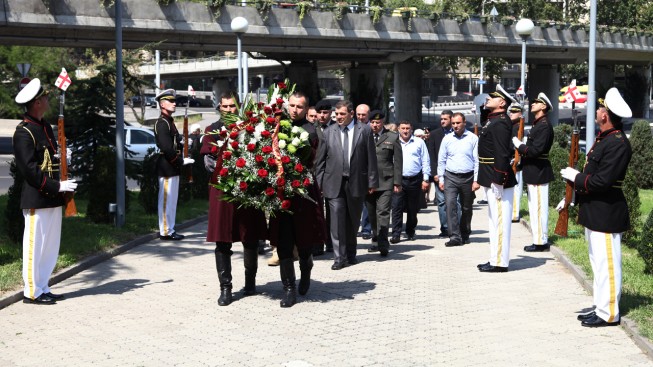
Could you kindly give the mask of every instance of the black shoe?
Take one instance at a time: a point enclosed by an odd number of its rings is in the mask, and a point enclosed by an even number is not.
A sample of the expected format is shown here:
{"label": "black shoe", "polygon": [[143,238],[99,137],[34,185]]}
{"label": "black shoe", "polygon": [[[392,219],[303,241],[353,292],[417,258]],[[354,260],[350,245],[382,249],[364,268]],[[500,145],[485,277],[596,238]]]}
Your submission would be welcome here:
{"label": "black shoe", "polygon": [[413,235],[408,235],[407,238],[408,241],[414,241],[415,239],[415,234],[411,234]]}
{"label": "black shoe", "polygon": [[62,300],[66,297],[64,295],[60,294],[54,294],[50,292],[46,292],[45,295],[55,300]]}
{"label": "black shoe", "polygon": [[477,201],[477,204],[481,205],[488,204],[487,200],[481,200]]}
{"label": "black shoe", "polygon": [[618,326],[620,323],[620,321],[612,322],[608,322],[602,319],[596,315],[594,315],[594,316],[581,322],[581,325],[585,327],[599,327],[614,326]]}
{"label": "black shoe", "polygon": [[347,266],[346,262],[342,261],[340,262],[334,262],[334,263],[331,268],[333,270],[340,270]]}
{"label": "black shoe", "polygon": [[524,247],[524,251],[527,252],[546,252],[550,251],[550,246],[549,244],[539,245],[531,244],[533,245],[526,246]]}
{"label": "black shoe", "polygon": [[446,248],[447,247],[462,246],[463,244],[464,243],[457,241],[451,240],[445,243]]}
{"label": "black shoe", "polygon": [[577,320],[580,321],[588,320],[596,315],[595,311],[592,311],[592,312],[585,314],[581,314],[577,316]]}
{"label": "black shoe", "polygon": [[519,223],[520,222],[520,218],[516,218],[518,219],[512,219],[512,223]]}
{"label": "black shoe", "polygon": [[330,253],[334,252],[333,251],[333,247],[326,247],[325,252]]}
{"label": "black shoe", "polygon": [[368,240],[372,238],[372,234],[367,232],[363,232],[361,236],[363,240]]}
{"label": "black shoe", "polygon": [[448,233],[443,231],[444,232],[442,232],[437,236],[442,237],[449,237],[449,234]]}
{"label": "black shoe", "polygon": [[400,242],[400,238],[397,236],[393,236],[390,240],[391,243],[395,244]]}
{"label": "black shoe", "polygon": [[176,241],[184,239],[184,236],[179,234],[175,232],[173,232],[173,233],[167,236],[160,236],[160,239],[163,240],[172,240]]}
{"label": "black shoe", "polygon": [[491,265],[489,264],[491,263],[487,262],[483,264],[478,264],[477,267],[479,269],[486,266]]}
{"label": "black shoe", "polygon": [[508,271],[508,267],[493,266],[488,263],[488,264],[485,265],[479,268],[479,271],[482,272],[491,272],[495,273],[500,272],[506,272]]}
{"label": "black shoe", "polygon": [[347,260],[347,264],[350,265],[355,265],[359,263],[359,261],[355,258],[350,258]]}
{"label": "black shoe", "polygon": [[383,257],[387,257],[389,252],[390,251],[386,248],[382,249],[379,250],[381,256]]}
{"label": "black shoe", "polygon": [[32,299],[28,297],[23,297],[23,303],[42,305],[51,305],[56,304],[56,300],[52,298],[51,298],[45,294],[41,294],[41,295],[34,299]]}
{"label": "black shoe", "polygon": [[462,241],[463,239],[463,244],[470,244],[470,239],[468,238],[463,238]]}
{"label": "black shoe", "polygon": [[371,246],[367,251],[367,252],[373,253],[371,252],[377,252],[379,251],[379,247],[376,245]]}

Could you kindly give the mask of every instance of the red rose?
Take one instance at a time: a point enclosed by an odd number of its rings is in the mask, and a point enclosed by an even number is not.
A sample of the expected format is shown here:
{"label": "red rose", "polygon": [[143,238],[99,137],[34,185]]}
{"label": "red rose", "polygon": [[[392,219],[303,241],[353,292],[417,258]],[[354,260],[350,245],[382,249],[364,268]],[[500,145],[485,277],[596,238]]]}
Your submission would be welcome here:
{"label": "red rose", "polygon": [[253,115],[253,111],[246,111],[246,116],[251,118]]}
{"label": "red rose", "polygon": [[249,122],[253,124],[257,123],[258,122],[258,118],[254,117],[250,117]]}
{"label": "red rose", "polygon": [[269,187],[265,189],[265,195],[270,196],[274,195],[275,191],[273,188]]}
{"label": "red rose", "polygon": [[211,154],[216,154],[218,151],[218,147],[214,145],[211,148]]}
{"label": "red rose", "polygon": [[299,188],[301,186],[301,182],[298,180],[293,180],[291,184],[292,187],[295,188]]}
{"label": "red rose", "polygon": [[271,107],[267,106],[265,106],[264,111],[264,113],[268,115],[272,113],[273,112]]}
{"label": "red rose", "polygon": [[227,176],[228,172],[228,169],[226,168],[222,168],[220,171],[220,176],[224,177]]}
{"label": "red rose", "polygon": [[283,110],[277,107],[275,107],[274,114],[277,115],[281,115],[283,112]]}
{"label": "red rose", "polygon": [[267,163],[272,166],[275,165],[276,165],[276,159],[273,157],[271,157],[267,159]]}
{"label": "red rose", "polygon": [[301,163],[299,163],[295,165],[295,171],[299,173],[303,172],[304,168]]}
{"label": "red rose", "polygon": [[268,173],[268,171],[264,169],[259,169],[257,173],[259,177],[263,178],[267,177]]}
{"label": "red rose", "polygon": [[256,162],[260,163],[264,161],[264,160],[263,156],[259,155],[256,155],[255,158]]}
{"label": "red rose", "polygon": [[281,89],[285,89],[287,87],[285,83],[281,82],[280,83],[279,81],[278,86]]}
{"label": "red rose", "polygon": [[223,159],[225,160],[229,160],[231,158],[232,154],[232,152],[230,151],[225,151],[223,154]]}
{"label": "red rose", "polygon": [[277,101],[277,105],[282,105],[284,101],[283,100],[282,98],[277,98],[276,103]]}
{"label": "red rose", "polygon": [[269,124],[275,124],[276,122],[275,118],[270,116],[266,118],[266,122]]}
{"label": "red rose", "polygon": [[262,130],[264,131],[261,131],[261,136],[265,138],[269,138],[271,134],[270,133],[270,132],[266,130]]}
{"label": "red rose", "polygon": [[264,103],[262,102],[258,102],[258,104],[257,104],[259,109],[263,107],[264,105]]}
{"label": "red rose", "polygon": [[246,127],[246,131],[251,134],[255,132],[255,128],[251,125],[249,125]]}
{"label": "red rose", "polygon": [[238,141],[233,141],[231,142],[231,146],[234,150],[238,149],[239,145]]}
{"label": "red rose", "polygon": [[238,136],[238,132],[236,131],[232,131],[229,135],[230,139],[236,139]]}
{"label": "red rose", "polygon": [[236,167],[241,168],[245,167],[246,163],[246,160],[244,158],[240,158],[236,160]]}
{"label": "red rose", "polygon": [[227,136],[227,130],[221,130],[219,134],[220,134],[220,136],[224,138],[225,137]]}
{"label": "red rose", "polygon": [[303,186],[306,187],[310,186],[310,184],[311,184],[309,179],[307,178],[305,178],[303,182]]}
{"label": "red rose", "polygon": [[287,156],[282,156],[281,158],[281,162],[284,164],[286,164],[290,162],[290,158]]}
{"label": "red rose", "polygon": [[291,201],[289,200],[283,200],[281,206],[281,208],[285,210],[289,210],[291,206]]}
{"label": "red rose", "polygon": [[239,183],[239,187],[241,191],[246,191],[246,190],[248,186],[248,184],[246,182],[242,181]]}
{"label": "red rose", "polygon": [[230,130],[234,129],[237,125],[234,123],[232,123],[228,125],[227,128],[229,130]]}
{"label": "red rose", "polygon": [[262,148],[262,152],[266,154],[268,154],[272,152],[272,147],[270,146],[265,146]]}
{"label": "red rose", "polygon": [[255,150],[256,146],[255,144],[251,143],[249,144],[247,144],[247,149],[248,151],[253,152]]}
{"label": "red rose", "polygon": [[280,186],[281,187],[285,185],[285,179],[282,177],[278,177],[277,180],[277,186]]}

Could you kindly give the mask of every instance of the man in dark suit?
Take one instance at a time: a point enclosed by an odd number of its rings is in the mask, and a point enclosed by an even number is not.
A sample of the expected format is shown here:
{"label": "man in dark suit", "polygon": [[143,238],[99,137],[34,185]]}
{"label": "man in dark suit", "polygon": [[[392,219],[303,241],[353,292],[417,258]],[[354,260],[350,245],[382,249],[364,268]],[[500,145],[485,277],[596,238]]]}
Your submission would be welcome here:
{"label": "man in dark suit", "polygon": [[[331,117],[332,111],[332,104],[327,100],[320,100],[315,107],[317,115],[316,119],[313,123],[315,127],[316,133],[320,142],[324,141],[324,129],[331,125],[335,124]],[[333,247],[329,231],[326,229],[326,235],[325,246],[316,246],[313,251],[313,256],[320,256],[324,254],[324,252],[333,252]],[[327,227],[330,220],[330,213],[328,205],[328,200],[326,197],[322,199],[325,201],[321,204],[324,210]]]}
{"label": "man in dark suit", "polygon": [[374,192],[367,195],[365,203],[368,211],[372,230],[372,245],[367,252],[374,252],[379,251],[382,257],[387,256],[389,251],[388,230],[390,222],[390,216],[392,197],[393,192],[399,192],[401,188],[403,160],[401,147],[398,133],[386,130],[383,124],[385,116],[381,111],[376,110],[371,112],[369,125],[372,131],[375,143],[379,178],[379,188]]}
{"label": "man in dark suit", "polygon": [[[453,132],[451,121],[453,113],[451,110],[443,110],[440,116],[440,128],[436,128],[429,134],[429,138],[425,141],[429,155],[431,170],[431,174],[430,181],[435,184],[434,193],[435,191],[435,203],[438,207],[438,213],[440,224],[440,237],[448,237],[448,231],[447,212],[444,191],[439,188],[437,172],[438,164],[438,155],[441,143],[445,135]],[[457,213],[461,213],[459,209]]]}
{"label": "man in dark suit", "polygon": [[329,225],[334,251],[335,261],[331,269],[338,270],[349,264],[356,264],[357,229],[360,223],[361,214],[365,195],[375,191],[378,186],[378,178],[376,154],[373,137],[369,126],[353,122],[354,110],[351,102],[344,100],[338,102],[335,107],[337,124],[324,130],[324,141],[320,143],[316,164],[316,179],[325,197],[329,199],[329,207],[331,216]]}

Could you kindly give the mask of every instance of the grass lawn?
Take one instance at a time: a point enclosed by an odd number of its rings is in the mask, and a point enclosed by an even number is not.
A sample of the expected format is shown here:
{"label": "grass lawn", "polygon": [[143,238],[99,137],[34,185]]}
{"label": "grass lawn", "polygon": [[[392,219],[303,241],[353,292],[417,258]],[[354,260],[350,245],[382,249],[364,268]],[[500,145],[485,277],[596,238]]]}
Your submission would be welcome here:
{"label": "grass lawn", "polygon": [[[620,304],[621,315],[628,317],[636,322],[641,334],[653,341],[653,275],[644,274],[644,263],[637,250],[626,246],[622,241],[622,294]],[[549,242],[557,246],[564,251],[569,259],[581,268],[590,279],[593,277],[589,261],[587,244],[584,238],[584,228],[574,223],[575,219],[570,216],[569,227],[569,238],[563,238],[553,234],[558,217],[558,213],[551,207],[549,213]],[[643,223],[653,207],[653,190],[640,190],[641,207]],[[528,221],[528,205],[525,195],[521,201],[520,215]]]}
{"label": "grass lawn", "polygon": [[[126,216],[125,226],[119,229],[109,224],[99,224],[93,223],[86,219],[85,214],[88,201],[77,197],[75,200],[80,216],[63,219],[60,255],[57,262],[57,270],[71,265],[85,257],[117,246],[142,235],[158,231],[158,218],[156,214],[146,214],[138,202],[137,193],[130,192],[130,204]],[[21,244],[11,243],[7,237],[3,235],[0,239],[0,293],[22,287],[22,272]],[[208,213],[208,201],[204,199],[194,199],[186,201],[180,200],[177,210],[177,224],[196,217]],[[4,209],[7,201],[7,196],[3,194],[0,198],[0,206],[3,215],[0,221],[0,233],[5,233]]]}

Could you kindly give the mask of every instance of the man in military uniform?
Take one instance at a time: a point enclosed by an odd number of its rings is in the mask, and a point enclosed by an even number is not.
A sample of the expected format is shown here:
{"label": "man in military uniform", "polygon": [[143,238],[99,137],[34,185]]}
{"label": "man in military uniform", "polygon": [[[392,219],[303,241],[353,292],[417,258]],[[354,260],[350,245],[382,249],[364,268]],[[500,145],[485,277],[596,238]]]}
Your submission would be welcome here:
{"label": "man in military uniform", "polygon": [[[516,183],[514,187],[513,201],[512,220],[513,223],[518,223],[520,220],[520,202],[523,190],[523,185],[521,165],[520,165],[515,173]],[[523,116],[523,106],[517,102],[510,105],[508,112],[509,117],[512,123],[512,133],[513,139],[518,136],[520,121]]]}
{"label": "man in military uniform", "polygon": [[160,236],[161,240],[182,240],[184,236],[176,233],[174,228],[179,187],[179,182],[182,165],[195,163],[192,158],[183,158],[181,153],[182,137],[175,126],[172,114],[176,111],[175,99],[176,95],[175,90],[168,89],[163,91],[155,97],[161,108],[161,115],[155,124],[155,140],[160,152],[156,165],[156,172],[159,179],[158,210]]}
{"label": "man in military uniform", "polygon": [[479,169],[478,182],[484,189],[488,203],[490,250],[490,260],[486,263],[477,265],[480,272],[507,272],[509,265],[509,257],[511,226],[510,214],[512,210],[513,200],[513,188],[516,182],[510,162],[514,151],[511,143],[512,131],[512,124],[506,113],[507,107],[516,101],[498,84],[496,90],[490,94],[484,107],[489,111],[488,118],[480,133],[478,145]]}
{"label": "man in military uniform", "polygon": [[[621,243],[622,233],[630,228],[628,206],[622,188],[632,153],[630,144],[622,128],[622,118],[632,117],[632,112],[616,88],[611,88],[606,94],[605,99],[600,99],[596,115],[596,122],[600,131],[594,144],[587,155],[586,163],[581,173],[570,166],[561,170],[562,177],[574,183],[576,202],[579,206],[578,223],[586,227],[585,236],[589,244],[589,256],[594,275],[593,292],[594,311],[577,316],[583,326],[590,327],[617,326],[620,321],[619,302],[621,294],[622,275],[621,270]],[[557,207],[559,211],[564,205],[564,200]]]}
{"label": "man in military uniform", "polygon": [[74,179],[60,181],[58,170],[58,151],[57,140],[50,125],[42,119],[49,107],[48,94],[42,87],[39,79],[35,78],[24,87],[15,98],[16,103],[25,107],[26,112],[21,123],[17,127],[13,137],[13,146],[16,166],[25,180],[22,187],[21,198],[21,207],[25,221],[23,240],[23,259],[24,303],[44,305],[54,304],[65,296],[51,293],[48,283],[56,264],[60,245],[63,197],[63,192],[73,192],[77,186]]}
{"label": "man in military uniform", "polygon": [[389,131],[384,128],[384,120],[385,116],[380,110],[375,110],[370,113],[370,125],[375,143],[379,178],[379,188],[375,191],[366,195],[365,204],[368,210],[372,233],[372,245],[367,252],[378,252],[384,257],[388,255],[389,249],[388,232],[390,221],[392,194],[401,190],[403,159],[398,133]]}
{"label": "man in military uniform", "polygon": [[524,182],[527,184],[528,194],[528,202],[530,221],[533,243],[524,247],[525,252],[540,252],[549,250],[548,237],[547,232],[548,228],[549,184],[554,178],[552,167],[548,157],[554,139],[553,126],[548,122],[547,114],[552,108],[551,102],[544,93],[540,93],[531,105],[531,110],[535,118],[532,128],[525,144],[517,138],[513,136],[513,143],[520,155]]}

